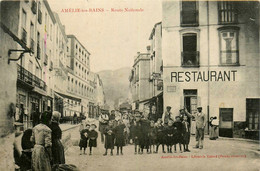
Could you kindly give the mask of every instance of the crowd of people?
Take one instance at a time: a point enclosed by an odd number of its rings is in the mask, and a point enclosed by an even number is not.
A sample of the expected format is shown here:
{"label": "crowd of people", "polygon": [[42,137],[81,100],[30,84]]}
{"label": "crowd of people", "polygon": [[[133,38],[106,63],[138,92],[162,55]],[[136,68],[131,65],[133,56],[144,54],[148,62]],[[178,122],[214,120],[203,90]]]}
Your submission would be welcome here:
{"label": "crowd of people", "polygon": [[[115,147],[116,149],[116,155],[123,155],[123,147],[129,144],[134,144],[134,154],[143,154],[145,150],[148,154],[157,153],[160,146],[162,147],[162,153],[168,153],[177,152],[177,147],[179,148],[178,152],[190,152],[189,146],[190,138],[190,121],[191,119],[195,120],[196,126],[196,140],[197,142],[195,148],[203,149],[204,131],[206,124],[206,116],[202,111],[202,107],[197,107],[197,113],[191,114],[186,108],[180,109],[179,114],[174,116],[171,111],[171,107],[167,105],[166,111],[159,117],[154,107],[148,115],[143,115],[140,111],[136,110],[130,113],[126,110],[121,112],[112,110],[111,113],[102,113],[99,117],[99,129],[101,136],[101,142],[104,146],[105,151],[104,156],[108,155],[109,150],[111,156]],[[82,149],[85,155],[88,143],[90,150],[89,155],[92,155],[92,147],[97,147],[97,142],[98,134],[95,130],[97,126],[93,124],[91,125],[87,124],[85,129],[80,130],[81,139],[79,144],[81,153],[82,155]]]}

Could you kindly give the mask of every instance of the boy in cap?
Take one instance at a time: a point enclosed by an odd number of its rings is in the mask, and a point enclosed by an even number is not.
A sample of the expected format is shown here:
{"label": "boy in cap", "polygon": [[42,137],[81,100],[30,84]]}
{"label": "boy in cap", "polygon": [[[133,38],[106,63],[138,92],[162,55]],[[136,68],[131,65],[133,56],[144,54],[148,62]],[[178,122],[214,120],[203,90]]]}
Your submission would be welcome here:
{"label": "boy in cap", "polygon": [[195,148],[199,148],[202,149],[203,147],[204,133],[204,129],[206,125],[206,116],[203,112],[202,114],[202,107],[199,107],[197,108],[198,112],[194,114],[190,114],[187,110],[188,109],[185,109],[185,113],[186,113],[188,117],[195,118],[196,126],[196,132],[195,134],[197,143],[196,144]]}
{"label": "boy in cap", "polygon": [[190,129],[189,125],[188,118],[185,114],[183,117],[182,125],[183,123],[183,142],[184,152],[190,152],[190,149],[189,151],[188,147],[190,140]]}
{"label": "boy in cap", "polygon": [[89,131],[90,127],[90,125],[88,124],[86,124],[86,128],[81,130],[80,133],[81,138],[80,141],[79,145],[80,149],[80,155],[82,155],[82,149],[84,150],[84,154],[86,154],[86,150],[88,142],[89,137],[88,136]]}

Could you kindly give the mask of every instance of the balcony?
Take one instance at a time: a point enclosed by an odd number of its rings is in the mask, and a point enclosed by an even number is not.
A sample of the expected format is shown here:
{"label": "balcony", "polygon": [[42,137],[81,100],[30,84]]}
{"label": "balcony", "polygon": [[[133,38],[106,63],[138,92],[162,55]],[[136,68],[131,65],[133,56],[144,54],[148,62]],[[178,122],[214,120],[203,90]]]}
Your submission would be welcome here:
{"label": "balcony", "polygon": [[21,66],[17,64],[17,77],[18,81],[20,81],[27,84],[31,85],[32,87],[36,87],[35,86],[45,91],[46,91],[46,83],[42,80]]}
{"label": "balcony", "polygon": [[31,38],[30,44],[30,48],[34,53],[34,44],[35,44],[33,39]]}
{"label": "balcony", "polygon": [[39,9],[38,11],[38,20],[39,24],[42,24],[42,13]]}
{"label": "balcony", "polygon": [[32,1],[32,5],[31,9],[33,14],[36,14],[37,10],[37,4],[35,0]]}
{"label": "balcony", "polygon": [[44,63],[44,65],[48,65],[48,56],[49,55],[45,54]]}
{"label": "balcony", "polygon": [[23,43],[27,44],[27,34],[26,30],[22,27],[21,31],[22,31],[21,35],[21,39]]}
{"label": "balcony", "polygon": [[37,59],[39,59],[40,61],[41,57],[41,51],[39,43],[37,43]]}
{"label": "balcony", "polygon": [[200,63],[199,62],[200,60],[199,55],[199,51],[185,51],[181,53],[182,55],[181,62],[181,66],[184,67],[199,67]]}
{"label": "balcony", "polygon": [[198,11],[199,10],[192,10],[188,11],[181,11],[181,26],[184,27],[194,27],[199,26]]}

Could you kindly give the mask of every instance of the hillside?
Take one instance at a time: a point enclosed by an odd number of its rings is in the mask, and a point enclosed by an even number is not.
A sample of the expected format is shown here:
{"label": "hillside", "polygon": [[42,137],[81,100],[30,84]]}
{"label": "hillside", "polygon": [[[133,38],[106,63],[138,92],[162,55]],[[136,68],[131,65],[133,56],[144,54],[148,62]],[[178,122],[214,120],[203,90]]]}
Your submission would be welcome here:
{"label": "hillside", "polygon": [[119,101],[117,100],[121,98],[125,99],[128,98],[130,89],[129,88],[129,80],[128,80],[131,69],[129,68],[119,68],[121,69],[113,70],[106,70],[98,72],[99,75],[102,80],[104,86],[104,90],[105,94],[106,102],[110,107],[110,109],[114,109],[114,105],[115,101]]}

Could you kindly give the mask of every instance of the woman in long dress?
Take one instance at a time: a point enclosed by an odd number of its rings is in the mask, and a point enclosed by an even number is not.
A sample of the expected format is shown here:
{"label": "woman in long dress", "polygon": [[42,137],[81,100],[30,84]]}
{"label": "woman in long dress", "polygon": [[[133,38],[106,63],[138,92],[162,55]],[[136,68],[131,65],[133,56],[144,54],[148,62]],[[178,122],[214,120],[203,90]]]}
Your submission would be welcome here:
{"label": "woman in long dress", "polygon": [[51,171],[51,162],[52,154],[51,149],[52,145],[51,134],[52,131],[51,130],[47,125],[49,125],[51,120],[51,113],[49,112],[45,112],[41,114],[40,121],[41,123],[35,126],[32,131],[31,141],[34,143],[34,146],[32,154],[32,170],[35,171]]}
{"label": "woman in long dress", "polygon": [[62,132],[59,126],[59,122],[61,115],[59,112],[55,111],[54,110],[52,117],[52,121],[50,127],[52,131],[52,158],[53,156],[52,164],[65,164],[65,161],[64,148],[61,142],[62,136]]}

